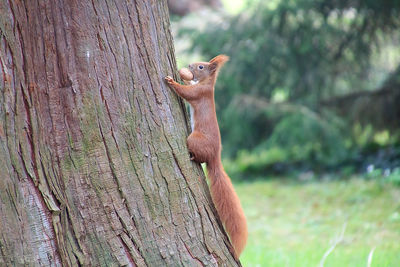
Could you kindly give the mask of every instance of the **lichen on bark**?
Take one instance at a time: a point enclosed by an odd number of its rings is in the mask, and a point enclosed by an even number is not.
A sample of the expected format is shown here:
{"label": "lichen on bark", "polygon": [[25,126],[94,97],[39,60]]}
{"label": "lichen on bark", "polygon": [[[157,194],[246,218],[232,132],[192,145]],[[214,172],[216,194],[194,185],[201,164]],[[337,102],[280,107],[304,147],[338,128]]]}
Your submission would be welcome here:
{"label": "lichen on bark", "polygon": [[163,84],[163,77],[176,72],[176,67],[166,1],[45,1],[41,0],[23,1],[10,0],[0,2],[0,109],[0,232],[0,265],[57,266],[181,266],[211,265],[232,266],[237,265],[229,251],[229,242],[217,218],[201,168],[189,161],[185,140],[189,130],[181,100]]}

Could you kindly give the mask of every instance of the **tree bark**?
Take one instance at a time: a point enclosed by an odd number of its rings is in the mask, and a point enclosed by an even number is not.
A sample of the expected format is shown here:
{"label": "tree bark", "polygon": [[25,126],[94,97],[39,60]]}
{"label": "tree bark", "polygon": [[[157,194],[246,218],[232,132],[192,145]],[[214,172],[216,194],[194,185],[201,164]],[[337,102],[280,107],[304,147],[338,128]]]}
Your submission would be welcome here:
{"label": "tree bark", "polygon": [[188,132],[183,103],[163,82],[163,76],[177,72],[166,1],[114,1],[33,0],[29,1],[5,0],[0,3],[0,266],[224,266],[237,265],[229,251],[230,244],[216,215],[201,168],[190,162],[185,140]]}

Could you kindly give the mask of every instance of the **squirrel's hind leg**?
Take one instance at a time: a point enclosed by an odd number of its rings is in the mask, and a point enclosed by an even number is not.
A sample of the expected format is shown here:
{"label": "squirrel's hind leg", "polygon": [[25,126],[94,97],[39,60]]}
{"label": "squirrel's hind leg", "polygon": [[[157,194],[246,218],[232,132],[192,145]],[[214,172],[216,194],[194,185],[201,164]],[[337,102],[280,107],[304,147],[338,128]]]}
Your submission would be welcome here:
{"label": "squirrel's hind leg", "polygon": [[191,133],[187,139],[187,143],[191,158],[191,160],[193,160],[199,163],[203,163],[208,161],[212,156],[214,154],[212,146],[209,140],[207,140],[206,136],[200,132],[196,131],[195,131]]}

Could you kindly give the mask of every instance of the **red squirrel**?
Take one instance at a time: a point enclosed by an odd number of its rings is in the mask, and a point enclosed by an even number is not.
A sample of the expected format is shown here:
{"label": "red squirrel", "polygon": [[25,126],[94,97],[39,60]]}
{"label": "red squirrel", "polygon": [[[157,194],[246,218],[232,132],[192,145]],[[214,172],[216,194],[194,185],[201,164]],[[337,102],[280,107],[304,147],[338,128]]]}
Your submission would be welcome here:
{"label": "red squirrel", "polygon": [[[187,144],[191,157],[190,159],[200,163],[206,163],[207,167],[208,177],[210,181],[210,189],[212,198],[218,213],[233,245],[235,258],[238,259],[246,244],[248,233],[246,219],[238,197],[228,176],[225,172],[221,162],[221,140],[219,128],[216,115],[214,97],[214,88],[219,70],[230,58],[225,55],[219,55],[207,62],[203,62],[193,63],[189,65],[189,69],[192,75],[185,75],[184,72],[180,72],[180,76],[185,80],[186,85],[182,85],[176,82],[170,76],[164,77],[169,86],[174,89],[177,94],[189,102],[194,111],[194,129],[187,139]],[[186,77],[192,78],[190,85]]]}

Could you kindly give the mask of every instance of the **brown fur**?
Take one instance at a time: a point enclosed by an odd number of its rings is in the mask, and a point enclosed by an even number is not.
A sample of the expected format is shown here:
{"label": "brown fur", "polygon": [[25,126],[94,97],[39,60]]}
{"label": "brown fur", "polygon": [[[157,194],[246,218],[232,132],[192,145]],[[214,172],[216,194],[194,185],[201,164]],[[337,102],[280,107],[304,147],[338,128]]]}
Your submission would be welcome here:
{"label": "brown fur", "polygon": [[248,232],[245,216],[238,197],[228,176],[225,172],[221,162],[221,142],[220,133],[215,110],[214,95],[214,87],[219,70],[228,59],[230,58],[224,55],[220,55],[207,62],[201,62],[190,64],[188,69],[192,72],[194,81],[198,81],[198,83],[193,85],[181,85],[168,76],[164,78],[171,87],[182,97],[190,103],[194,110],[194,129],[187,139],[188,148],[192,155],[192,159],[200,163],[207,163],[208,176],[210,180],[210,190],[215,206],[229,236],[234,248],[234,254],[237,260],[246,244]]}

